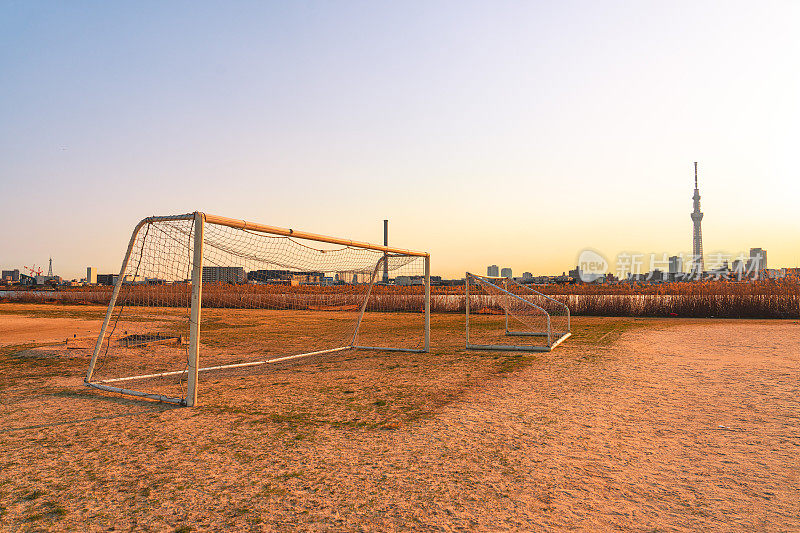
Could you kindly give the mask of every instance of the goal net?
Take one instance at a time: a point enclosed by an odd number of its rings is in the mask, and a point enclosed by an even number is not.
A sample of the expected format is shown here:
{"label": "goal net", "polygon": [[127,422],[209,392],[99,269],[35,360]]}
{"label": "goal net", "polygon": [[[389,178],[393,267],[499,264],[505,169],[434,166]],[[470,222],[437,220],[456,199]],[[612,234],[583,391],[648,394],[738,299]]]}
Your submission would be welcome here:
{"label": "goal net", "polygon": [[493,278],[467,273],[465,282],[466,292],[466,349],[526,351],[550,351],[571,336],[570,311],[567,305],[511,278]]}
{"label": "goal net", "polygon": [[191,406],[196,404],[198,384],[214,374],[212,391],[225,388],[225,377],[264,372],[271,364],[359,349],[427,352],[430,344],[430,270],[428,254],[356,242],[199,213],[142,219],[133,232],[84,381],[93,388]]}

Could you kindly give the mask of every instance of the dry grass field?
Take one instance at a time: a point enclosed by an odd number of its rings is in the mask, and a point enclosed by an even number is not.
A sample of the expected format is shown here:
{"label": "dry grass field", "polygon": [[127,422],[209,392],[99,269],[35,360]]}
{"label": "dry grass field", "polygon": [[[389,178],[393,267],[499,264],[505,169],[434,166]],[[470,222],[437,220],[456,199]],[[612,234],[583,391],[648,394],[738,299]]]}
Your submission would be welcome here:
{"label": "dry grass field", "polygon": [[[201,383],[199,408],[188,409],[89,390],[81,384],[104,307],[0,303],[0,531],[141,531],[318,531],[477,530],[800,531],[800,320],[729,320],[579,317],[573,320],[574,336],[552,353],[535,355],[465,351],[462,315],[432,315],[432,354],[349,351],[236,373],[205,375]],[[237,329],[236,311],[217,310],[211,344]],[[329,315],[308,312],[296,326],[312,337],[322,328]],[[373,313],[372,324],[394,336],[398,315]],[[268,338],[276,324],[248,325],[248,339]]]}

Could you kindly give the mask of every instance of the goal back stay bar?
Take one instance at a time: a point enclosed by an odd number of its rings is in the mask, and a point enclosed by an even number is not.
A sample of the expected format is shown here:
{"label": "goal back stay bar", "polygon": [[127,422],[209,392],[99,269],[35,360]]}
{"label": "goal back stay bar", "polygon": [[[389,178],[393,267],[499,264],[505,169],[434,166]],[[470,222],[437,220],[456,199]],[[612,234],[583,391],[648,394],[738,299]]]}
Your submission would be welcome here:
{"label": "goal back stay bar", "polygon": [[[84,382],[88,386],[99,389],[189,406],[197,404],[197,384],[199,372],[265,364],[319,354],[336,352],[350,348],[401,351],[430,352],[430,253],[378,245],[273,226],[198,212],[177,215],[147,217],[137,224],[131,236],[91,359]],[[385,253],[383,259],[378,261],[370,283],[369,292],[375,283],[378,266],[388,260],[386,253],[420,257],[424,262],[425,293],[424,298],[424,348],[420,350],[386,347],[368,347],[355,345],[355,334],[351,345],[342,347],[298,354],[267,360],[248,363],[199,368],[199,327],[201,318],[204,227],[206,223],[261,233],[377,251]],[[187,392],[185,400],[128,389],[124,389],[108,385],[109,380],[93,382],[92,378],[119,293],[125,279],[125,275],[134,245],[141,228],[150,223],[179,220],[194,220],[193,266],[191,279],[192,287],[190,319],[189,352],[188,368],[179,374],[187,373]],[[160,376],[164,373],[125,378],[111,381],[119,381]],[[356,327],[356,334],[366,308],[365,299]]]}
{"label": "goal back stay bar", "polygon": [[[547,352],[551,351],[571,336],[569,307],[563,303],[533,289],[524,286],[513,280],[509,280],[505,278],[481,276],[467,272],[465,276],[465,325],[466,349],[479,350]],[[491,287],[504,296],[538,311],[546,319],[546,327],[544,331],[513,331],[509,329],[509,312],[507,306],[502,306],[505,317],[505,336],[527,336],[546,337],[547,341],[545,346],[518,345],[512,344],[475,344],[470,342],[470,279],[483,283]],[[564,311],[566,316],[566,331],[553,331],[551,320],[551,315],[547,310],[520,296],[509,291],[508,286],[509,281],[519,287],[554,304]],[[502,281],[502,287],[497,284]]]}
{"label": "goal back stay bar", "polygon": [[[528,294],[534,295],[550,303],[551,305],[560,309],[566,317],[566,326],[565,331],[538,331],[534,332],[518,331],[509,330],[509,314],[507,310],[504,310],[506,335],[517,336],[547,336],[553,333],[557,333],[561,334],[571,331],[571,314],[567,305],[545,294],[519,282],[511,278],[495,276],[482,276],[475,274],[470,274],[474,277],[479,278],[496,286],[502,285],[502,289],[511,292],[509,286],[514,287]],[[550,313],[540,306],[534,306],[545,312]],[[531,301],[531,305],[534,305]]]}

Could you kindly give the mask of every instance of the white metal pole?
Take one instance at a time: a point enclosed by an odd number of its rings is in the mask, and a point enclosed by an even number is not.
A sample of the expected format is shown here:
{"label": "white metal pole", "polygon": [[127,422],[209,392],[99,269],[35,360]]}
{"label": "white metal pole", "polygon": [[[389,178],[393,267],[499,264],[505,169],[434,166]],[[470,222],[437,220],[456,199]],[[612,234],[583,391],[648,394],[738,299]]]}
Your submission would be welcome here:
{"label": "white metal pole", "polygon": [[101,350],[107,328],[114,309],[117,298],[124,280],[125,274],[135,241],[141,228],[146,222],[146,220],[141,220],[134,229],[125,255],[120,270],[119,276],[114,288],[102,326],[95,346],[85,380],[86,383],[91,382],[92,377],[98,356]]}
{"label": "white metal pole", "polygon": [[424,349],[425,353],[430,351],[430,330],[431,308],[431,289],[430,266],[430,256],[425,256],[424,261],[425,289],[425,315],[424,322],[425,320]]}
{"label": "white metal pole", "polygon": [[386,263],[387,259],[383,257],[377,262],[373,271],[365,298],[361,306],[351,342],[351,347],[355,347],[360,327],[368,302],[373,287],[375,283],[382,263]]}
{"label": "white metal pole", "polygon": [[469,346],[469,329],[470,307],[470,295],[469,291],[470,275],[467,271],[465,274],[465,314],[466,318],[465,322],[466,328],[466,345]]}
{"label": "white metal pole", "polygon": [[550,315],[549,314],[545,312],[546,313],[547,323],[547,332],[548,346],[552,347],[551,325]]}
{"label": "white metal pole", "polygon": [[[388,253],[384,252],[383,282],[388,285],[389,281]],[[388,247],[388,220],[384,218],[384,239],[383,243],[384,247]]]}
{"label": "white metal pole", "polygon": [[[509,316],[507,306],[504,308],[505,322],[505,333],[508,334],[509,332]],[[503,286],[504,290],[508,291],[508,280],[504,278],[503,282]]]}
{"label": "white metal pole", "polygon": [[203,251],[204,237],[204,214],[196,211],[194,221],[194,238],[191,304],[188,369],[186,405],[190,407],[197,405],[197,389],[199,362],[199,343],[201,314],[202,294]]}

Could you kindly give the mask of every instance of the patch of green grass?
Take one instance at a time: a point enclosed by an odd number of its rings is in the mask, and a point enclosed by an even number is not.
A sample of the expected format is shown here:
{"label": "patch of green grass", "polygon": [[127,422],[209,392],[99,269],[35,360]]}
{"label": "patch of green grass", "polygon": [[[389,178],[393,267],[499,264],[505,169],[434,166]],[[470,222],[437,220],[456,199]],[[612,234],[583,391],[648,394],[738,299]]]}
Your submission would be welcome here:
{"label": "patch of green grass", "polygon": [[501,358],[498,367],[498,373],[510,373],[522,369],[538,359],[537,357],[525,354],[518,354]]}
{"label": "patch of green grass", "polygon": [[274,423],[288,425],[293,428],[300,426],[318,425],[320,421],[311,417],[310,413],[298,412],[288,412],[286,413],[273,413],[269,415],[269,420]]}
{"label": "patch of green grass", "polygon": [[87,391],[83,391],[71,390],[64,389],[52,393],[52,396],[60,398],[93,398],[93,395]]}
{"label": "patch of green grass", "polygon": [[[34,342],[32,343],[28,343],[9,345],[0,347],[0,356],[12,356],[31,349],[42,347],[59,345],[63,345],[63,342],[38,343]],[[17,359],[38,359],[38,357],[22,356],[16,356]]]}
{"label": "patch of green grass", "polygon": [[66,515],[67,511],[62,507],[56,503],[50,502],[48,505],[50,509],[46,514],[53,518],[60,518]]}
{"label": "patch of green grass", "polygon": [[46,518],[53,519],[59,519],[64,517],[68,513],[60,504],[53,502],[44,502],[37,511],[30,514],[25,517],[25,521],[31,522],[41,520]]}
{"label": "patch of green grass", "polygon": [[580,344],[599,345],[604,346],[612,344],[622,336],[625,332],[644,327],[652,326],[652,322],[646,319],[628,318],[620,318],[613,320],[609,320],[598,323],[581,323],[572,325],[572,335],[566,342],[570,344]]}
{"label": "patch of green grass", "polygon": [[302,477],[302,473],[299,471],[291,471],[289,472],[283,473],[276,477],[279,481],[284,482],[288,480]]}
{"label": "patch of green grass", "polygon": [[78,306],[54,305],[50,309],[51,304],[26,306],[23,304],[18,304],[13,307],[9,307],[0,305],[0,314],[5,315],[27,315],[36,318],[71,318],[89,320],[99,320],[103,319],[106,311],[106,307],[98,308],[87,308]]}
{"label": "patch of green grass", "polygon": [[336,428],[360,428],[373,429],[379,425],[374,422],[369,422],[364,420],[356,419],[340,421],[332,421],[329,423],[331,427]]}
{"label": "patch of green grass", "polygon": [[22,501],[32,501],[44,495],[44,492],[40,490],[36,489],[23,495],[20,499]]}
{"label": "patch of green grass", "polygon": [[286,494],[286,489],[279,487],[274,486],[268,482],[263,485],[261,490],[261,494],[265,495],[269,495],[282,496]]}

